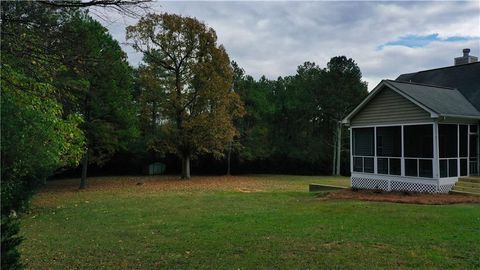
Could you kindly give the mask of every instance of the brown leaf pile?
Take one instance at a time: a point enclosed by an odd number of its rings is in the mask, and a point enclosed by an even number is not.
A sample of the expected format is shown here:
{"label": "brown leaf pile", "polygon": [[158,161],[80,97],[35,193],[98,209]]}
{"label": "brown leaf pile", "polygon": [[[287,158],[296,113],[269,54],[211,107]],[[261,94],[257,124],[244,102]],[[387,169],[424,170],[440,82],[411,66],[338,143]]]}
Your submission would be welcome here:
{"label": "brown leaf pile", "polygon": [[[113,177],[94,177],[88,178],[88,188],[79,192],[100,191],[105,191],[119,189],[132,189],[150,191],[168,191],[173,190],[178,191],[187,190],[231,190],[255,192],[262,191],[269,184],[254,176],[196,176],[184,181],[177,176],[115,176]],[[78,192],[79,179],[63,179],[57,180],[49,181],[42,192],[57,192],[74,191]]]}
{"label": "brown leaf pile", "polygon": [[437,205],[446,204],[469,203],[480,203],[480,196],[457,194],[438,194],[416,193],[394,192],[381,192],[370,190],[364,190],[354,191],[350,189],[347,189],[331,193],[325,198],[332,199],[348,199],[368,201],[387,202],[401,203],[418,204],[424,204]]}
{"label": "brown leaf pile", "polygon": [[47,184],[34,198],[34,205],[39,206],[54,206],[62,204],[67,200],[81,200],[98,196],[103,196],[102,194],[114,195],[120,193],[124,196],[143,196],[149,193],[159,193],[167,191],[180,192],[184,192],[199,191],[203,192],[216,191],[227,191],[247,193],[256,192],[262,192],[274,189],[287,189],[291,188],[287,183],[283,185],[278,185],[273,181],[261,177],[251,176],[196,176],[184,181],[177,176],[113,176],[111,177],[90,177],[87,182],[88,184],[86,190],[79,190],[80,178],[71,179],[51,180]]}

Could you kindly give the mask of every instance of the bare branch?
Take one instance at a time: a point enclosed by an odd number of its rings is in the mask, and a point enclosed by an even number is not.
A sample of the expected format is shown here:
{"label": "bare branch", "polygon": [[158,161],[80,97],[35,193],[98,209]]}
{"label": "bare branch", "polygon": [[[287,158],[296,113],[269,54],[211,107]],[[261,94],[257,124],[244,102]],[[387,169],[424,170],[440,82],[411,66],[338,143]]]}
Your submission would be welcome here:
{"label": "bare branch", "polygon": [[104,7],[111,6],[115,6],[119,7],[122,6],[126,6],[139,5],[151,2],[153,0],[94,0],[82,1],[60,0],[39,0],[38,2],[42,4],[48,5],[54,7],[62,8],[63,7],[77,7],[81,8],[83,7],[100,6]]}
{"label": "bare branch", "polygon": [[89,8],[89,9],[97,7],[109,9],[132,18],[140,17],[143,15],[140,13],[146,13],[149,11],[152,0],[83,0],[79,1],[63,0],[38,0],[38,3],[46,5],[52,8]]}

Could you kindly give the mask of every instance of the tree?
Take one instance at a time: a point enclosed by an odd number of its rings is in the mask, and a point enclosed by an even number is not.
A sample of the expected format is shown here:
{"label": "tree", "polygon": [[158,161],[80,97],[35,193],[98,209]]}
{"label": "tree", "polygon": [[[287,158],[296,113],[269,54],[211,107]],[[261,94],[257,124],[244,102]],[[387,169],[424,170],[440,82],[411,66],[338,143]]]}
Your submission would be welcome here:
{"label": "tree", "polygon": [[332,57],[327,64],[325,76],[325,83],[327,91],[326,96],[326,102],[325,106],[334,127],[333,140],[334,150],[332,166],[332,174],[336,175],[340,175],[340,167],[342,147],[342,127],[341,120],[346,117],[351,110],[368,94],[366,82],[362,81],[362,74],[359,68],[353,59],[342,56]]}
{"label": "tree", "polygon": [[[82,173],[80,185],[80,189],[86,188],[87,182],[87,170],[89,164],[103,165],[118,149],[125,149],[129,140],[137,136],[136,110],[134,106],[132,94],[133,88],[133,81],[132,70],[127,62],[126,55],[121,49],[117,41],[112,38],[101,24],[91,18],[85,13],[79,13],[74,16],[69,23],[64,26],[63,30],[66,34],[65,50],[75,58],[66,60],[65,65],[69,68],[57,75],[59,88],[70,89],[69,94],[62,99],[65,109],[83,115],[84,122],[81,127],[86,137],[86,143],[82,163]],[[77,40],[82,40],[81,44]]]}
{"label": "tree", "polygon": [[1,142],[1,188],[2,252],[2,269],[17,269],[22,267],[16,247],[22,239],[17,237],[18,229],[14,213],[25,209],[28,205],[28,201],[37,187],[44,183],[47,177],[53,174],[57,168],[77,165],[81,155],[83,143],[83,132],[78,128],[82,120],[80,115],[70,115],[64,119],[62,107],[57,101],[54,94],[56,90],[49,82],[41,81],[28,77],[8,64],[9,58],[2,51],[2,55],[6,58],[1,67],[2,71],[1,83],[2,87],[1,106],[2,123]]}
{"label": "tree", "polygon": [[232,65],[234,72],[234,78],[233,89],[239,95],[241,100],[244,105],[245,115],[241,118],[237,120],[236,125],[239,132],[239,137],[236,143],[233,144],[233,149],[238,149],[240,159],[250,161],[266,159],[271,155],[270,132],[272,119],[274,111],[273,92],[273,83],[264,77],[257,81],[252,77],[245,74],[245,72],[236,62],[232,61]]}
{"label": "tree", "polygon": [[[73,5],[48,5],[54,1],[1,1],[0,6],[2,35],[1,50],[1,85],[2,89],[1,102],[1,230],[1,269],[22,269],[17,248],[22,238],[17,236],[19,229],[15,213],[27,209],[29,199],[36,189],[60,168],[76,166],[83,155],[85,143],[85,135],[80,127],[84,124],[82,112],[64,106],[75,99],[76,91],[84,90],[88,80],[82,77],[62,77],[73,63],[79,60],[78,55],[73,54],[65,44],[70,40],[70,45],[80,43],[76,33],[65,31],[66,27],[79,12]],[[110,4],[102,0],[94,0],[91,5]],[[116,4],[123,6],[123,0],[117,0]],[[71,1],[67,4],[79,3],[84,1]]]}
{"label": "tree", "polygon": [[61,12],[55,12],[34,2],[10,2],[2,1],[1,6],[2,25],[1,60],[1,86],[2,90],[1,101],[1,221],[1,269],[21,269],[22,265],[19,261],[19,254],[16,248],[22,239],[17,236],[19,229],[15,213],[27,208],[29,200],[36,188],[45,182],[46,178],[54,173],[60,167],[77,165],[81,157],[84,138],[82,131],[78,127],[82,122],[81,116],[77,114],[66,115],[57,98],[58,90],[53,84],[53,76],[56,71],[65,68],[59,61],[60,55],[56,54],[57,35],[64,18]]}
{"label": "tree", "polygon": [[[106,10],[110,10],[118,13],[124,15],[134,18],[141,17],[141,14],[150,9],[149,3],[153,0],[36,0],[36,2],[47,7],[54,9],[65,9],[69,10],[78,9],[84,9],[89,8],[90,11],[93,11],[93,9],[98,7]],[[103,19],[108,19],[108,15],[97,12],[94,13],[98,16]]]}
{"label": "tree", "polygon": [[132,41],[134,49],[144,54],[144,60],[147,68],[142,71],[148,73],[149,83],[156,86],[149,90],[160,92],[164,98],[158,101],[161,109],[159,123],[164,134],[162,144],[166,152],[175,153],[182,161],[182,179],[190,178],[190,159],[201,153],[212,153],[218,157],[223,155],[226,146],[238,132],[233,123],[233,118],[241,115],[242,105],[237,94],[231,91],[233,73],[228,56],[223,46],[216,46],[217,37],[213,29],[207,28],[204,24],[193,18],[163,13],[165,14],[149,14],[141,19],[136,25],[127,27],[127,40]]}

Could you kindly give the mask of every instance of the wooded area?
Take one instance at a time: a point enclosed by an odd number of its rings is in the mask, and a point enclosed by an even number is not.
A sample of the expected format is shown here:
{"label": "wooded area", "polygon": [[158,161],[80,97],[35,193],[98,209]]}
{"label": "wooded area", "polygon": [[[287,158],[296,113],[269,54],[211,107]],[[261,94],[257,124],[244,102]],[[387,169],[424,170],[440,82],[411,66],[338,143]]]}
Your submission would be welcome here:
{"label": "wooded area", "polygon": [[[79,188],[86,188],[89,165],[93,166],[93,174],[109,173],[138,174],[146,164],[157,161],[165,162],[170,173],[181,173],[182,178],[190,178],[190,160],[194,161],[192,173],[240,173],[273,172],[305,174],[341,174],[341,169],[348,170],[346,146],[348,139],[339,122],[367,93],[367,86],[355,61],[344,56],[334,57],[322,68],[311,61],[300,65],[295,75],[271,80],[264,77],[256,80],[230,59],[225,48],[218,44],[215,31],[196,19],[168,14],[148,14],[127,29],[127,38],[136,50],[144,53],[144,62],[137,68],[130,66],[125,53],[104,27],[83,9],[68,2],[39,1],[35,2],[2,2],[1,84],[2,88],[1,107],[2,121],[1,158],[2,267],[21,268],[15,248],[21,240],[17,237],[18,227],[15,223],[15,213],[26,208],[32,193],[50,177],[69,173],[80,177]],[[122,1],[97,1],[99,5],[119,5]]]}

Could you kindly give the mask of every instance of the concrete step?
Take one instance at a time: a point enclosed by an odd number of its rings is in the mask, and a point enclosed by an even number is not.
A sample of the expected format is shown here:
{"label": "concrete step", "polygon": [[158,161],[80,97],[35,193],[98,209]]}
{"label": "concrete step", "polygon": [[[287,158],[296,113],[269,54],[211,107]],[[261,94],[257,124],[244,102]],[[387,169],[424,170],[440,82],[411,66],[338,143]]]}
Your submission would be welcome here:
{"label": "concrete step", "polygon": [[309,183],[309,192],[324,191],[338,190],[342,189],[346,189],[348,187],[336,186],[332,185],[320,184],[311,183],[310,185]]}
{"label": "concrete step", "polygon": [[480,195],[480,188],[464,187],[455,185],[453,189],[453,191],[467,192],[471,193],[478,194]]}
{"label": "concrete step", "polygon": [[463,191],[462,191],[453,190],[449,192],[452,194],[458,194],[471,195],[480,196],[480,193],[475,193]]}
{"label": "concrete step", "polygon": [[462,187],[479,188],[480,190],[480,183],[472,182],[462,181],[458,181],[455,185],[455,186]]}
{"label": "concrete step", "polygon": [[461,177],[460,176],[459,181],[466,182],[480,183],[480,177],[475,177],[472,176],[468,177]]}

